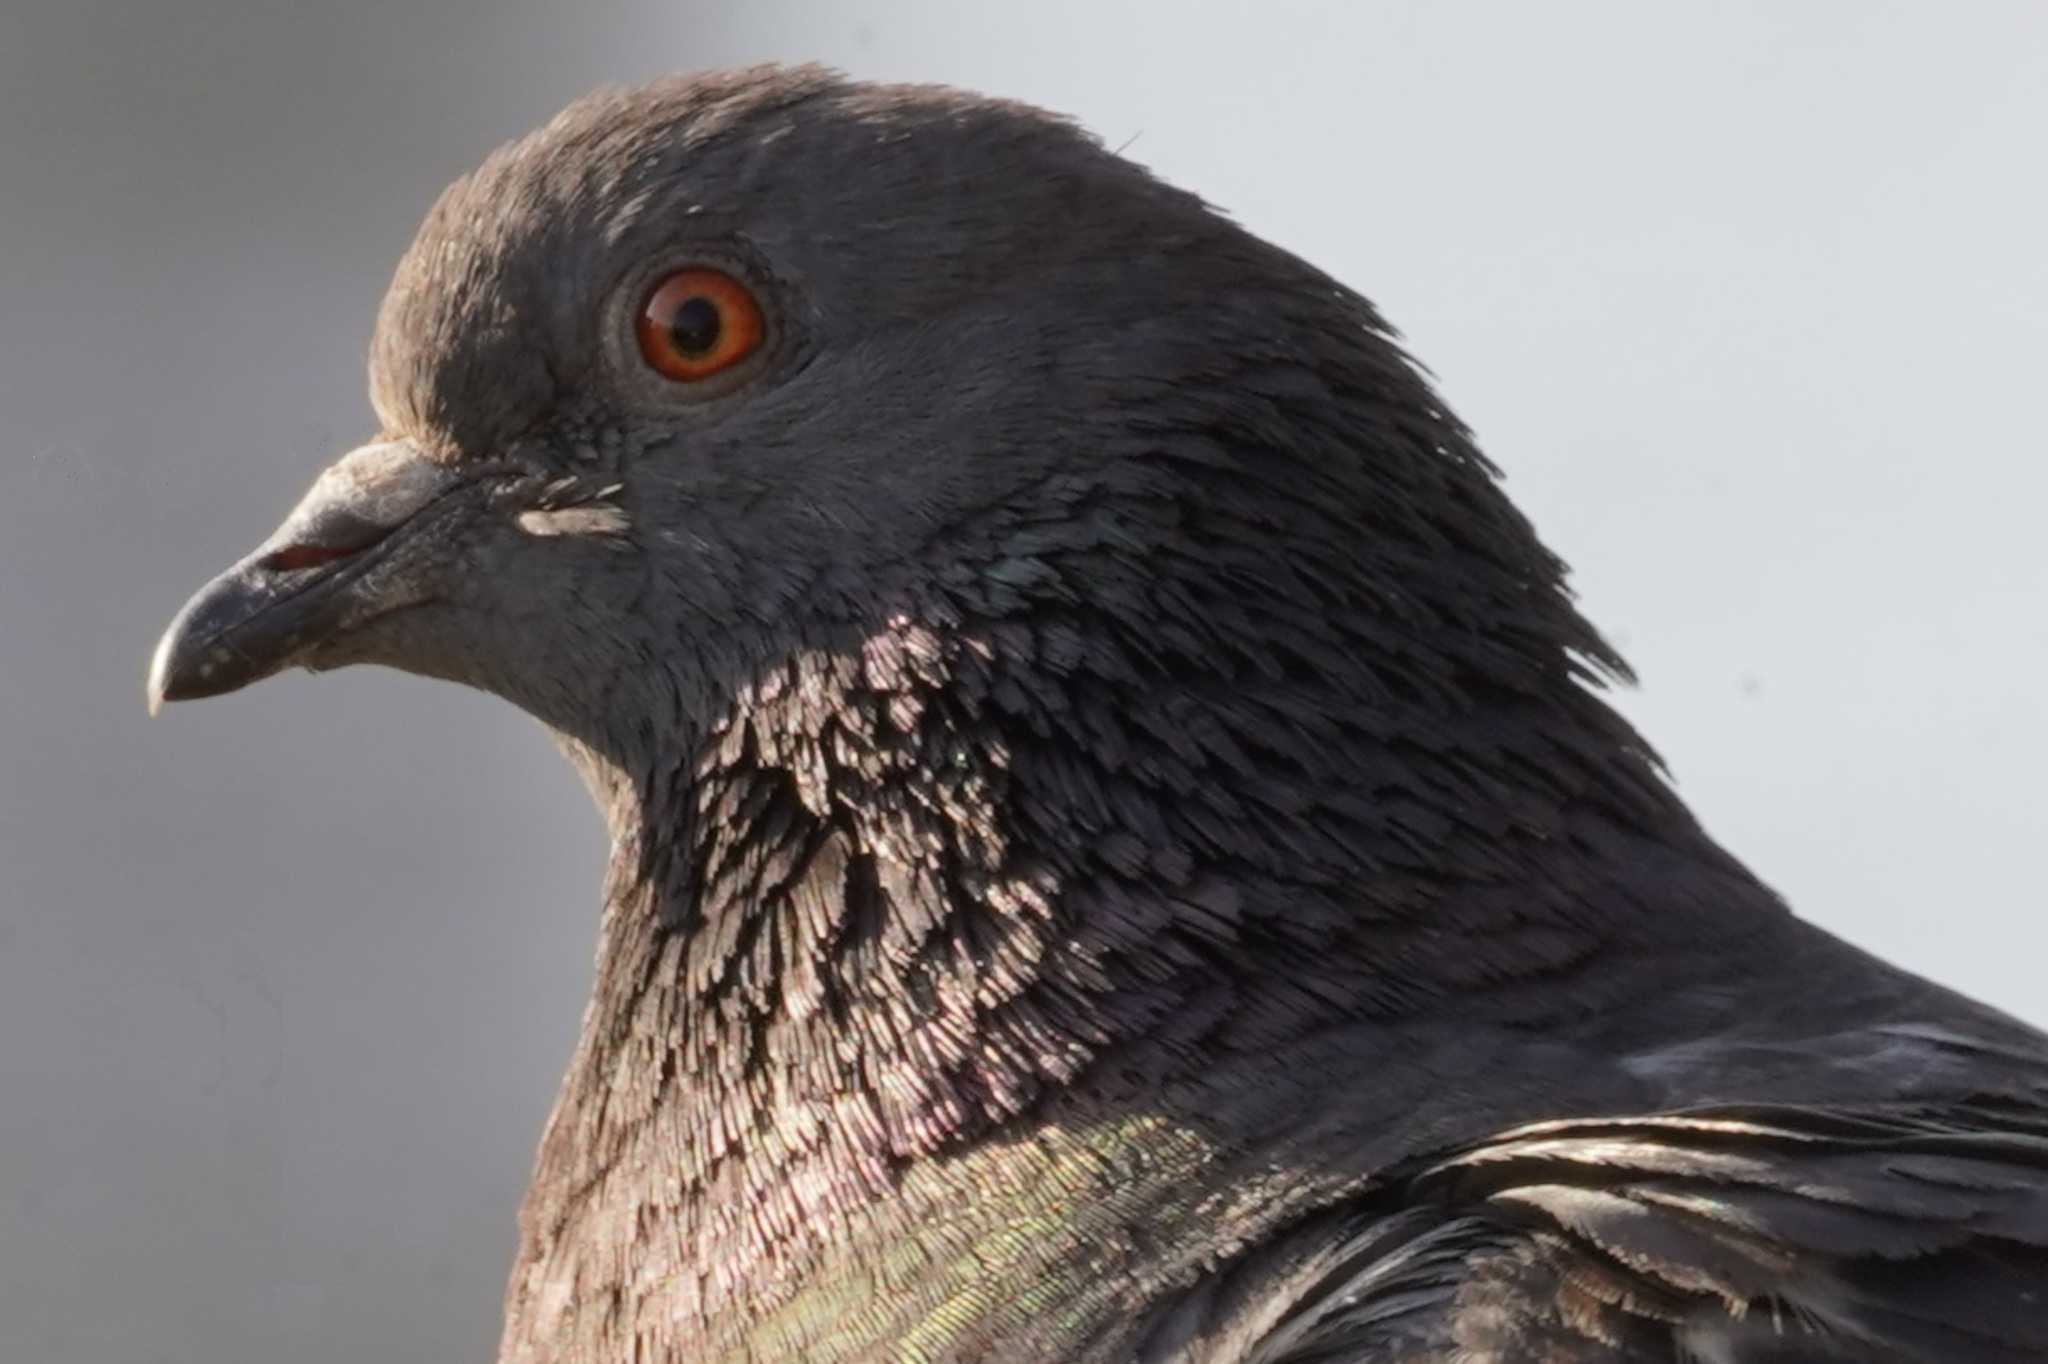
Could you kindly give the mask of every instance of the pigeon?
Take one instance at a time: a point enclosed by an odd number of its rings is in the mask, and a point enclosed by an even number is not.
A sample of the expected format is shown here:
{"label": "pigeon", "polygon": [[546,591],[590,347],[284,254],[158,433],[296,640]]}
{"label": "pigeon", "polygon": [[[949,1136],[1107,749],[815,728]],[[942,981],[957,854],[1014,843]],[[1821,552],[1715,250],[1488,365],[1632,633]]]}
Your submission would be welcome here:
{"label": "pigeon", "polygon": [[150,703],[227,693],[283,669],[382,664],[492,692],[538,717],[585,781],[611,830],[593,994],[523,1205],[498,1357],[502,1364],[1376,1364],[1380,1363],[2005,1364],[2048,1359],[2048,1037],[1806,924],[1703,830],[1607,694],[1629,675],[1472,439],[1367,299],[1048,113],[969,93],[776,66],[594,93],[446,190],[396,271],[369,347],[375,438],[333,464],[269,540],[190,599],[156,649]]}

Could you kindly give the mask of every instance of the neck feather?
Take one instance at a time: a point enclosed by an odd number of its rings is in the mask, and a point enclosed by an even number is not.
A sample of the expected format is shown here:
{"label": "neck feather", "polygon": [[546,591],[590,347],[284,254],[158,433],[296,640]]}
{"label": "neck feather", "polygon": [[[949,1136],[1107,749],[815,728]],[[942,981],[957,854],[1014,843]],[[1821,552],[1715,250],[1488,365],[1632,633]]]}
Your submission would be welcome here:
{"label": "neck feather", "polygon": [[[817,1305],[820,1283],[858,1298],[856,1250],[927,1238],[933,1216],[978,1246],[1071,1176],[1125,1215],[1165,1227],[1222,1188],[1243,1199],[1247,1227],[1358,1181],[1357,1157],[1274,1190],[1230,1159],[1276,1146],[1275,1116],[1300,1114],[1327,1085],[1368,1077],[1388,1097],[1442,1019],[1559,1025],[1652,987],[1608,972],[1614,942],[1695,931],[1637,893],[1674,863],[1713,857],[1633,754],[1593,755],[1489,725],[1439,724],[1440,758],[1480,742],[1578,793],[1542,820],[1534,794],[1480,793],[1460,767],[1398,781],[1377,731],[1342,723],[1302,690],[1151,671],[1051,613],[1030,622],[936,629],[909,616],[846,646],[805,651],[746,690],[668,773],[612,786],[615,848],[594,1000],[533,1184],[512,1331],[591,1331],[587,1289],[563,1290],[562,1255],[637,1264],[641,1315],[693,1326],[691,1357],[834,1359],[852,1297]],[[1052,1217],[1016,1271],[1046,1284],[1091,1255],[1103,1229]],[[886,1330],[939,1330],[983,1284],[958,1284]],[[1202,1087],[1231,1065],[1251,1068],[1262,1103],[1229,1110]],[[1033,1189],[1024,1206],[990,1191],[1007,1180]],[[1135,1283],[1177,1272],[1164,1262],[1129,1270]],[[1286,718],[1286,747],[1258,731]],[[1430,1101],[1419,1072],[1409,1106]]]}
{"label": "neck feather", "polygon": [[[1512,1045],[1446,1060],[1433,1040],[1497,1023],[1504,1038],[1573,1027],[1665,982],[1641,963],[1730,937],[1729,922],[1775,918],[1774,901],[1702,836],[1626,725],[1583,684],[1587,667],[1619,666],[1568,603],[1554,563],[1474,467],[1456,470],[1442,524],[1410,514],[1427,489],[1371,500],[1226,459],[1200,442],[1153,440],[1142,455],[942,549],[958,573],[897,592],[861,622],[823,628],[733,685],[709,724],[653,745],[571,745],[612,819],[615,845],[593,1003],[529,1195],[505,1347],[571,1335],[608,1347],[646,1319],[705,1359],[853,1358],[864,1342],[993,1329],[992,1282],[921,1288],[918,1265],[869,1265],[862,1248],[954,1246],[984,1268],[1028,1261],[1044,1284],[1101,1252],[1108,1231],[1045,1206],[1088,1189],[1106,1213],[1167,1228],[1203,1199],[1247,1200],[1239,1226],[1268,1225],[1403,1155],[1386,1115],[1444,1103],[1444,1084],[1514,1060]],[[1497,1108],[1398,1126],[1436,1137],[1557,1102],[1505,1081]],[[1092,1282],[1169,1283],[1211,1248],[1161,1237],[1181,1249]],[[1298,1120],[1336,1084],[1366,1095],[1319,1126]],[[1098,1327],[1076,1279],[1061,1356]],[[874,1309],[875,1274],[912,1283],[894,1315]],[[1044,1231],[999,1253],[982,1243],[1022,1217]]]}

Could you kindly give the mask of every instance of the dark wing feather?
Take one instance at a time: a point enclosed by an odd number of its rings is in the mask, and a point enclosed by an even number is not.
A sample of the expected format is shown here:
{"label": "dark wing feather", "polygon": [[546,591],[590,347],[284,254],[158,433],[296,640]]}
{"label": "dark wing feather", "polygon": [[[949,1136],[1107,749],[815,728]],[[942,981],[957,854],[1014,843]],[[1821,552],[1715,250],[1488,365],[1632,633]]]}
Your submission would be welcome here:
{"label": "dark wing feather", "polygon": [[1960,1106],[1948,1111],[1853,1111],[1758,1107],[1540,1124],[1507,1132],[1410,1174],[1377,1209],[1362,1209],[1335,1268],[1301,1297],[1245,1364],[1330,1364],[1545,1361],[1549,1364],[2018,1364],[2048,1360],[2048,1112]]}

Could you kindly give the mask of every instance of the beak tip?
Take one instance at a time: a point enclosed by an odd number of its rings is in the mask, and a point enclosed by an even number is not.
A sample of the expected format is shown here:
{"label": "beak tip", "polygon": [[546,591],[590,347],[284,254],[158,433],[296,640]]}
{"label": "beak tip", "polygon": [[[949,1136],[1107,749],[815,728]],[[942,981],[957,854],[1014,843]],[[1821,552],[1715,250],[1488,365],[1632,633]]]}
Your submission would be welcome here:
{"label": "beak tip", "polygon": [[175,623],[159,640],[153,652],[145,682],[145,700],[149,716],[156,717],[167,700],[174,700],[173,657],[179,631]]}
{"label": "beak tip", "polygon": [[239,665],[232,652],[222,647],[217,630],[207,629],[209,623],[197,609],[206,605],[204,592],[177,617],[156,644],[145,680],[145,703],[152,718],[168,703],[211,696],[238,689],[261,675]]}

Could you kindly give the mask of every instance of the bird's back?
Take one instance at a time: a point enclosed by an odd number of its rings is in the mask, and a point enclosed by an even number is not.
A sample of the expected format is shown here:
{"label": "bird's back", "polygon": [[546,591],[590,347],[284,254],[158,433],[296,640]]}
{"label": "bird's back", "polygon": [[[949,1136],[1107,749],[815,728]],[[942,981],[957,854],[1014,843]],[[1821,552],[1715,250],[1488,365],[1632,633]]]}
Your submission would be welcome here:
{"label": "bird's back", "polygon": [[1896,1015],[1803,1034],[1804,1020],[1760,1017],[1724,1036],[1649,1048],[1623,1064],[1674,1101],[1649,1111],[1590,1114],[1517,1126],[1403,1163],[1357,1197],[1239,1259],[1161,1321],[1138,1358],[1224,1364],[1512,1364],[1823,1364],[2011,1364],[2048,1359],[2048,1037],[1800,927],[1819,969],[1810,1006],[1824,1017],[1828,988],[1850,980],[1868,985]]}

